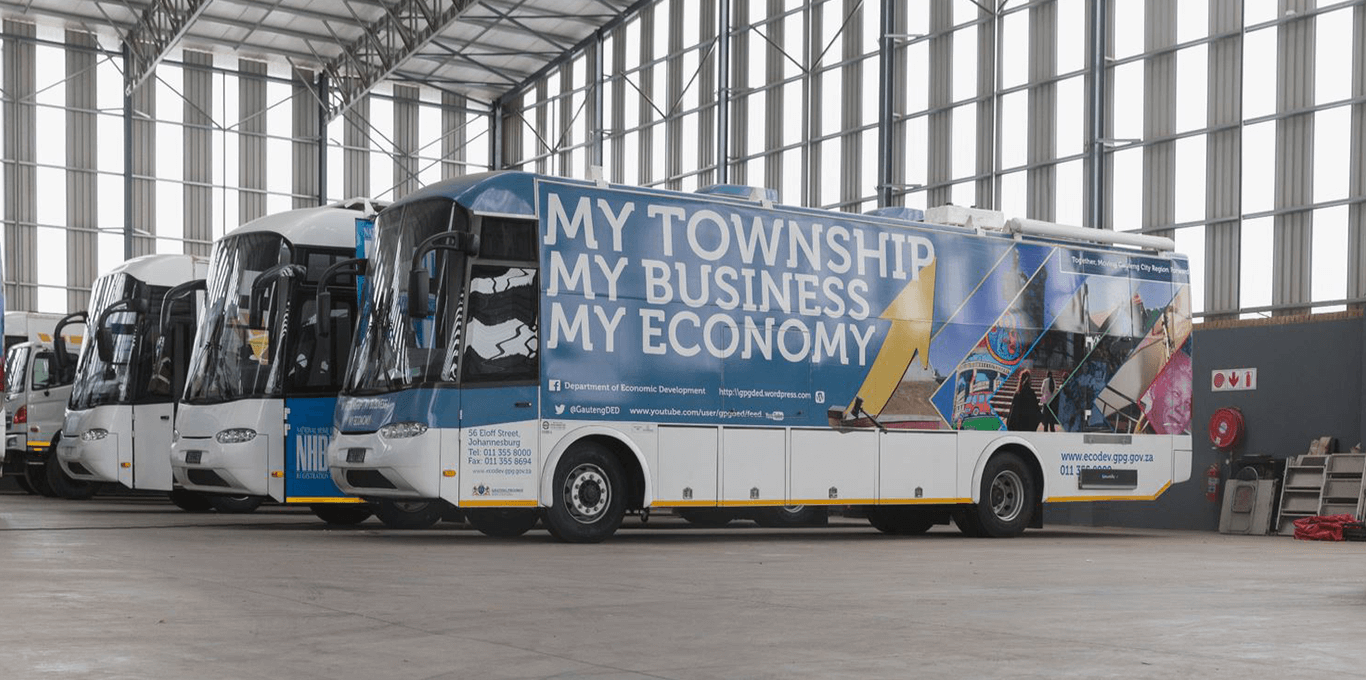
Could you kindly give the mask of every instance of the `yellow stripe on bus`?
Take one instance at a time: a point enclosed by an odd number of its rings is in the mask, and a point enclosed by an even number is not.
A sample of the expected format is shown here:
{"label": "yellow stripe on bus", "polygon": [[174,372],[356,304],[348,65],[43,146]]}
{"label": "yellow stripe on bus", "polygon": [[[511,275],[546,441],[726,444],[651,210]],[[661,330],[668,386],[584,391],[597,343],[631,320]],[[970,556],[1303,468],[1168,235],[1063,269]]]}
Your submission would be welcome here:
{"label": "yellow stripe on bus", "polygon": [[460,507],[537,507],[538,503],[536,500],[461,500],[458,505]]}
{"label": "yellow stripe on bus", "polygon": [[713,500],[655,500],[650,507],[660,507],[664,508],[671,507],[716,507],[717,503]]}
{"label": "yellow stripe on bus", "polygon": [[972,502],[970,498],[889,498],[880,500],[875,504],[882,505],[931,505],[954,504],[966,504]]}
{"label": "yellow stripe on bus", "polygon": [[1169,481],[1154,494],[1149,496],[1068,496],[1052,497],[1044,499],[1044,502],[1078,502],[1101,501],[1149,501],[1157,499],[1173,484]]}
{"label": "yellow stripe on bus", "polygon": [[311,504],[334,503],[364,503],[364,499],[352,497],[291,497],[285,499],[284,503]]}

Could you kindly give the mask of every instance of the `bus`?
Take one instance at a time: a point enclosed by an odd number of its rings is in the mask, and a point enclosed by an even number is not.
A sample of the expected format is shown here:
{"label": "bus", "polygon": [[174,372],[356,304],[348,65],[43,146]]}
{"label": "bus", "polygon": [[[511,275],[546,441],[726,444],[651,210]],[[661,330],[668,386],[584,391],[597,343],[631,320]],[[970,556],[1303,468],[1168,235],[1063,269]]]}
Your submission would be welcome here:
{"label": "bus", "polygon": [[725,186],[688,194],[508,171],[448,179],[396,202],[378,215],[358,326],[327,464],[342,491],[366,498],[446,500],[482,533],[515,537],[540,522],[560,541],[597,542],[612,536],[628,512],[806,506],[851,506],[886,534],[917,534],[953,519],[965,534],[1006,538],[1041,525],[1044,502],[1153,499],[1191,474],[1189,268],[1168,239],[1063,226],[948,205],[922,213],[895,207],[862,215],[779,205],[769,193]]}
{"label": "bus", "polygon": [[[60,430],[73,379],[73,371],[59,363],[54,352],[54,333],[61,316],[56,314],[29,312],[7,312],[4,362],[6,375],[11,376],[4,389],[5,410],[7,415],[4,461],[4,474],[12,476],[23,490],[48,496],[87,497],[97,490],[92,486],[74,482],[60,473],[60,469],[47,467],[44,463],[54,438]],[[63,341],[80,343],[81,333],[63,333]]]}
{"label": "bus", "polygon": [[[353,199],[320,207],[294,210],[256,219],[228,233],[215,243],[208,278],[206,309],[195,338],[190,377],[176,421],[178,436],[171,456],[175,477],[184,488],[210,494],[243,496],[243,510],[269,499],[282,503],[307,505],[322,520],[336,524],[356,524],[376,513],[393,521],[414,504],[388,501],[383,509],[342,494],[333,483],[324,460],[337,398],[350,346],[355,316],[358,236],[381,207],[368,199]],[[320,283],[332,301],[327,312],[319,316],[314,301]]]}
{"label": "bus", "polygon": [[194,289],[207,270],[207,259],[184,254],[152,254],[127,260],[98,277],[93,284],[88,310],[67,316],[62,323],[85,322],[88,337],[74,363],[74,382],[58,441],[54,446],[58,470],[81,482],[118,484],[129,489],[165,492],[174,504],[189,511],[207,510],[207,500],[174,487],[170,471],[169,456],[179,386],[185,383],[190,334],[199,307],[195,300],[182,298],[180,292]]}

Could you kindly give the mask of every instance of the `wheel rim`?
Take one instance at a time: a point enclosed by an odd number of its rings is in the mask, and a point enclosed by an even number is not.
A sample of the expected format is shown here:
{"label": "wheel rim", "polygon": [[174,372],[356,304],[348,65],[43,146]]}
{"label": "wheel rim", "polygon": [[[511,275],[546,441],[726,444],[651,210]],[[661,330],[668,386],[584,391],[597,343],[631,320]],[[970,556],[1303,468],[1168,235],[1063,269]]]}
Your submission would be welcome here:
{"label": "wheel rim", "polygon": [[585,463],[573,468],[566,477],[563,490],[563,496],[566,508],[573,519],[581,524],[590,524],[596,522],[605,515],[610,504],[612,491],[605,472],[597,465]]}
{"label": "wheel rim", "polygon": [[992,482],[990,489],[990,502],[992,510],[995,516],[1002,521],[1009,522],[1017,518],[1023,510],[1023,481],[1017,472],[1010,470],[1004,470],[996,475]]}

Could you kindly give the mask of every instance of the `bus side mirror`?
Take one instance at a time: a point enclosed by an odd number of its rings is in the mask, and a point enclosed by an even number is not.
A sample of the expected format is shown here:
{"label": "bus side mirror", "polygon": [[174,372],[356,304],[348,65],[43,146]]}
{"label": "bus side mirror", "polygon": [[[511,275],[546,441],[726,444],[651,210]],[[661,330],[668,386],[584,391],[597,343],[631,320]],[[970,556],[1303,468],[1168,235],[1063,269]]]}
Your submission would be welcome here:
{"label": "bus side mirror", "polygon": [[103,363],[109,364],[113,362],[114,346],[114,340],[112,331],[106,327],[101,327],[95,332],[96,347],[99,357]]}
{"label": "bus side mirror", "polygon": [[317,337],[328,337],[330,333],[332,304],[330,291],[325,290],[317,294],[316,302],[315,306],[316,320],[315,328]]}
{"label": "bus side mirror", "polygon": [[429,302],[430,284],[429,274],[425,268],[410,269],[408,292],[408,313],[411,318],[427,318],[430,314]]}

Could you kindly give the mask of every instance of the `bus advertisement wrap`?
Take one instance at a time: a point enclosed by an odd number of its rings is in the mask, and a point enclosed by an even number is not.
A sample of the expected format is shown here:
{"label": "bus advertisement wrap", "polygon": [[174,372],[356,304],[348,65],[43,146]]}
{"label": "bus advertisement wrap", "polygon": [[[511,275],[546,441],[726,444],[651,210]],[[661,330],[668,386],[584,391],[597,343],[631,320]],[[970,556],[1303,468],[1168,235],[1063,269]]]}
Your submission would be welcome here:
{"label": "bus advertisement wrap", "polygon": [[1190,331],[1188,271],[1184,259],[991,236],[953,227],[932,227],[874,217],[762,206],[719,198],[600,188],[590,184],[541,180],[536,191],[540,233],[541,338],[544,364],[541,405],[544,418],[809,427],[881,426],[891,429],[1011,429],[1178,434],[1190,431]]}

